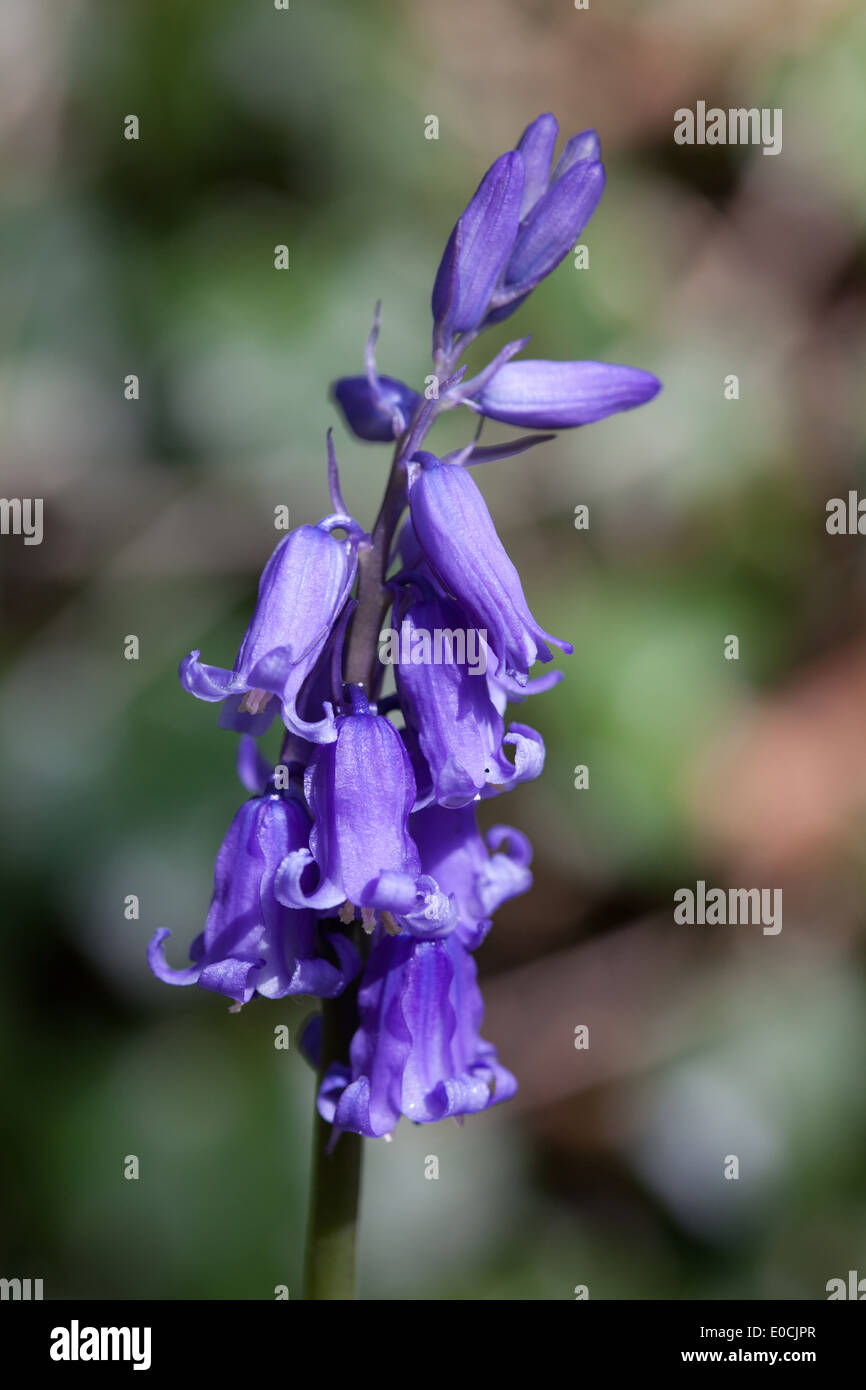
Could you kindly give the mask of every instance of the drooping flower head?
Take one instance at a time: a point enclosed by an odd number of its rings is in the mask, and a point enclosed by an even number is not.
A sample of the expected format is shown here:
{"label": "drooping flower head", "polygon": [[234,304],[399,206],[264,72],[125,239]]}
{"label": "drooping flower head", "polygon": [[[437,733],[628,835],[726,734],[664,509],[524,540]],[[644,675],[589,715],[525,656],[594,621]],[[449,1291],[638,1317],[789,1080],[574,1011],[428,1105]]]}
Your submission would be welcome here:
{"label": "drooping flower head", "polygon": [[[180,665],[181,682],[197,698],[222,704],[220,725],[241,732],[237,769],[252,798],[237,812],[217,858],[214,892],[204,931],[190,947],[191,966],[173,970],[164,959],[165,929],[150,944],[151,969],[169,984],[195,984],[246,1004],[256,995],[314,994],[355,1009],[349,981],[361,974],[351,1047],[326,1062],[316,1103],[336,1134],[389,1135],[403,1115],[417,1124],[480,1112],[515,1093],[516,1081],[480,1033],[483,1009],[474,958],[500,905],[530,889],[532,849],[523,833],[504,823],[480,834],[477,804],[541,773],[543,740],[528,724],[506,722],[506,705],[554,686],[559,670],[529,679],[534,664],[572,646],[539,627],[471,471],[552,440],[551,430],[583,426],[650,401],[661,385],[648,371],[616,364],[522,358],[528,336],[507,342],[471,377],[463,360],[467,346],[518,309],[570,251],[599,204],[606,178],[597,133],[587,129],[569,138],[557,158],[558,122],[547,112],[527,126],[516,146],[494,161],[451,230],[432,288],[433,372],[421,388],[377,371],[376,350],[381,315],[377,303],[360,373],[336,381],[333,395],[356,439],[394,446],[391,471],[377,519],[368,537],[345,509],[330,431],[327,478],[334,513],[316,525],[302,525],[279,543],[263,570],[255,609],[232,670],[203,664],[195,650]],[[424,440],[441,413],[464,408],[479,419],[475,437],[442,458],[428,451]],[[487,418],[530,431],[490,445],[480,438]],[[278,716],[283,728],[279,753],[266,756],[256,741]],[[389,610],[396,651],[386,660],[377,646]]]}

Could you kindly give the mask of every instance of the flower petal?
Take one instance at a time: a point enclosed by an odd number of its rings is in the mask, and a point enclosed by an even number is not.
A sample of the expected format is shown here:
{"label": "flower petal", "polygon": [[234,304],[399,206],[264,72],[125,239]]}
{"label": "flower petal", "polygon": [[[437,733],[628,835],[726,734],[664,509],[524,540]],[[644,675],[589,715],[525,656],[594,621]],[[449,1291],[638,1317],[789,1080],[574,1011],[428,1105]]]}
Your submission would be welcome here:
{"label": "flower petal", "polygon": [[346,899],[346,894],[340,884],[321,875],[316,888],[308,892],[302,886],[303,876],[316,862],[309,848],[302,848],[291,852],[283,861],[275,879],[275,893],[281,903],[295,909],[309,908],[318,911],[325,911],[340,906]]}
{"label": "flower petal", "polygon": [[513,766],[508,764],[508,771],[503,775],[501,769],[489,779],[490,785],[481,792],[482,796],[492,795],[510,789],[519,783],[535,779],[542,774],[545,760],[545,748],[541,735],[526,725],[513,723],[502,741],[515,747],[515,758]]}
{"label": "flower petal", "polygon": [[592,128],[588,128],[568,140],[561,154],[553,173],[553,182],[557,181],[577,162],[585,160],[601,161],[601,146],[597,132]]}
{"label": "flower petal", "polygon": [[505,275],[507,285],[528,289],[534,287],[556,267],[572,247],[595,210],[602,195],[605,179],[603,165],[597,160],[582,160],[567,170],[536,203],[518,236]]}
{"label": "flower petal", "polygon": [[257,739],[245,733],[239,740],[237,754],[237,774],[243,786],[253,795],[263,795],[267,789],[273,770],[270,763],[262,756]]}
{"label": "flower petal", "polygon": [[525,129],[517,146],[524,162],[525,176],[520,215],[522,221],[547,189],[550,178],[552,159],[558,133],[558,124],[553,114],[547,113],[540,116]]}
{"label": "flower petal", "polygon": [[244,694],[247,688],[243,677],[236,672],[200,662],[200,650],[194,650],[180,662],[179,677],[183,688],[201,700],[212,702],[221,701],[234,691]]}
{"label": "flower petal", "polygon": [[277,896],[275,887],[278,870],[289,852],[299,853],[308,836],[309,817],[305,807],[293,796],[272,792],[246,802],[237,813],[220,848],[215,867],[213,895],[204,931],[189,950],[194,965],[174,971],[165,962],[162,945],[169,933],[163,929],[155,933],[147,954],[152,971],[167,983],[183,985],[195,984],[246,1004],[256,991],[273,998],[302,993],[331,997],[340,993],[361,967],[355,948],[339,932],[325,937],[327,956],[319,946],[317,921],[314,912],[291,910]]}

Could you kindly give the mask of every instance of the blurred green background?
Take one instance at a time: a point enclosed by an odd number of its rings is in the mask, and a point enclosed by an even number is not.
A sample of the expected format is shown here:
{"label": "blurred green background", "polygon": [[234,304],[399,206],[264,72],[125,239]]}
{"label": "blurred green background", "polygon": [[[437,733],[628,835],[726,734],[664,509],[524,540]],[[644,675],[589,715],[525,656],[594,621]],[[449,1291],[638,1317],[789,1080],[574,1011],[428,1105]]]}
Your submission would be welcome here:
{"label": "blurred green background", "polygon": [[[362,1293],[367,1299],[822,1298],[828,1278],[866,1270],[866,564],[863,537],[827,536],[825,503],[866,484],[866,16],[859,5],[743,0],[722,6],[614,0],[577,12],[564,0],[4,0],[0,7],[3,495],[45,498],[45,542],[2,537],[2,1275],[44,1278],[46,1297],[271,1298],[278,1283],[299,1297],[313,1078],[294,1049],[305,1006],[261,1001],[229,1016],[223,1000],[154,982],[144,945],[158,925],[173,930],[173,964],[202,927],[216,850],[240,798],[232,741],[211,710],[183,695],[177,661],[192,647],[230,666],[273,539],[273,506],[289,504],[294,525],[328,510],[324,437],[334,422],[347,502],[369,526],[386,473],[386,451],[349,440],[327,398],[331,379],[358,370],[376,298],[385,305],[379,369],[418,384],[429,367],[429,289],[448,231],[491,160],[541,111],[553,110],[565,135],[594,124],[609,172],[604,200],[583,238],[591,266],[577,271],[569,258],[497,336],[531,332],[533,356],[622,360],[655,371],[666,389],[652,405],[476,473],[542,625],[576,642],[566,681],[519,712],[542,731],[549,748],[542,780],[492,805],[536,843],[536,889],[502,912],[481,954],[486,1033],[522,1083],[518,1099],[462,1126],[400,1127],[393,1143],[368,1143],[362,1242]],[[702,877],[711,885],[783,887],[785,928],[676,926],[672,893]],[[696,103],[783,108],[783,150],[675,145],[673,111]],[[444,449],[469,439],[473,421],[448,417],[433,438]],[[273,270],[273,246],[290,246],[291,270]],[[588,504],[591,529],[573,529],[574,506]],[[140,140],[123,139],[123,117],[140,117]],[[291,1029],[293,1048],[274,1049],[274,1027]],[[140,376],[141,397],[126,401],[123,378]],[[574,790],[574,767],[589,766],[590,789]],[[124,919],[124,898],[140,897],[141,919]],[[739,661],[722,657],[727,634],[740,639]],[[126,1155],[140,1158],[140,1180],[122,1176]],[[575,1027],[590,1026],[590,1049],[575,1050]],[[137,662],[122,658],[126,634],[137,634]],[[438,1182],[424,1179],[426,1155],[441,1161]],[[424,139],[425,116],[440,122],[439,141]],[[740,1162],[738,1181],[725,1181],[725,1156]],[[740,398],[725,399],[725,377],[735,373]]]}

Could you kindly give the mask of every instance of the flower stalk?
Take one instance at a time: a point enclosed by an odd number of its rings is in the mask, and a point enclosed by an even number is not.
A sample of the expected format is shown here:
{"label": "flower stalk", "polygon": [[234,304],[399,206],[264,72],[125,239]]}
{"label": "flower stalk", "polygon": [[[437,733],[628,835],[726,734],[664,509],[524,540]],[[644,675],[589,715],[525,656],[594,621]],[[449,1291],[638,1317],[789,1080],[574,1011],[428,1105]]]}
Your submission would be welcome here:
{"label": "flower stalk", "polygon": [[[314,1120],[305,1271],[305,1299],[314,1301],[353,1300],[357,1299],[356,1254],[361,1185],[363,1140],[359,1134],[343,1133],[333,1146],[331,1127],[316,1110]],[[356,1026],[356,992],[351,990],[336,999],[322,1001],[322,1047],[317,1079],[317,1092],[330,1066],[346,1062],[350,1040]]]}

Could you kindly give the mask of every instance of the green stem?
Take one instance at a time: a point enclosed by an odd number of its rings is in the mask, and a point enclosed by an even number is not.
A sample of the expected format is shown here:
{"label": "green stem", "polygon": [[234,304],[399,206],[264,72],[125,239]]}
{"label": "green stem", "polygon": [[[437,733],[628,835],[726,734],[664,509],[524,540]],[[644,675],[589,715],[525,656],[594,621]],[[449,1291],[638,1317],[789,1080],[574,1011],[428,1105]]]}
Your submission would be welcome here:
{"label": "green stem", "polygon": [[[333,1128],[316,1113],[314,1119],[313,1159],[307,1241],[306,1278],[306,1299],[311,1300],[353,1300],[357,1297],[355,1267],[363,1140],[360,1135],[346,1132],[341,1135],[331,1153],[327,1152]],[[348,1045],[356,1020],[356,996],[352,989],[338,999],[321,1001],[323,1018],[321,1064],[317,1081],[317,1090],[331,1062],[348,1060]]]}

